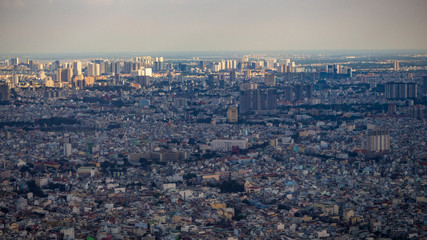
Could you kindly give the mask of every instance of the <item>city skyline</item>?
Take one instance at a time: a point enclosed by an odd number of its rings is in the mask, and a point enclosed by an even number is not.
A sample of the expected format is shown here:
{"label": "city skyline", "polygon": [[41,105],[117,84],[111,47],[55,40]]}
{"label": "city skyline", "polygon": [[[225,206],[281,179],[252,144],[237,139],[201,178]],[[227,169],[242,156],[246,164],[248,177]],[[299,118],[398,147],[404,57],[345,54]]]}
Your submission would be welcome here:
{"label": "city skyline", "polygon": [[254,51],[336,50],[345,49],[363,50],[368,49],[427,49],[427,32],[422,23],[427,21],[424,11],[427,6],[427,2],[415,0],[405,1],[338,1],[334,0],[322,1],[305,0],[301,1],[235,1],[231,2],[217,1],[196,1],[192,0],[178,1],[167,0],[155,1],[83,0],[63,2],[65,1],[42,0],[36,1],[22,0],[16,1],[0,0],[0,43],[0,54],[45,54],[97,52],[149,52]]}
{"label": "city skyline", "polygon": [[189,0],[0,0],[0,239],[149,239],[153,240],[192,239],[426,239],[427,170],[427,29],[423,26],[427,21],[427,0]]}
{"label": "city skyline", "polygon": [[424,189],[427,181],[427,55],[424,50],[307,51],[294,54],[256,53],[244,55],[219,51],[196,55],[184,51],[182,56],[122,54],[76,54],[36,54],[17,56],[0,55],[0,221],[0,235],[7,239],[261,239],[424,239],[427,234],[424,211],[427,201]]}

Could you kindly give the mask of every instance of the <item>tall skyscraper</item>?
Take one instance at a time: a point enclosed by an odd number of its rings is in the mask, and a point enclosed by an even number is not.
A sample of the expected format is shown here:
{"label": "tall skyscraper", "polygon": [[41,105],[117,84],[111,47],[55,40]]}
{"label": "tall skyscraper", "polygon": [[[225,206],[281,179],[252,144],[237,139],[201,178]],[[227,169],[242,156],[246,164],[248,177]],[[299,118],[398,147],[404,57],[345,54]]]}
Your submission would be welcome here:
{"label": "tall skyscraper", "polygon": [[19,58],[13,58],[10,60],[10,64],[13,65],[19,65]]}
{"label": "tall skyscraper", "polygon": [[338,64],[334,64],[333,67],[333,74],[335,75],[340,74],[340,65]]}
{"label": "tall skyscraper", "polygon": [[119,62],[115,62],[111,64],[112,68],[112,73],[115,75],[117,75],[121,73],[122,71],[121,67],[121,63]]}
{"label": "tall skyscraper", "polygon": [[97,76],[101,75],[100,72],[100,64],[95,64],[95,76]]}
{"label": "tall skyscraper", "polygon": [[230,82],[235,82],[236,78],[236,72],[235,71],[231,71],[230,74]]}
{"label": "tall skyscraper", "polygon": [[295,97],[294,101],[298,101],[303,100],[303,86],[300,84],[296,84],[294,87],[294,91]]}
{"label": "tall skyscraper", "polygon": [[289,65],[285,64],[281,64],[280,66],[279,64],[278,71],[281,73],[286,73],[288,69],[287,66]]}
{"label": "tall skyscraper", "polygon": [[426,115],[426,113],[425,115],[426,109],[424,105],[414,105],[410,107],[410,117],[417,119],[424,119]]}
{"label": "tall skyscraper", "polygon": [[132,69],[132,62],[124,62],[123,71],[123,73],[127,74],[131,73]]}
{"label": "tall skyscraper", "polygon": [[396,105],[397,104],[388,104],[388,108],[387,113],[390,114],[395,114],[396,112],[396,108],[397,110]]}
{"label": "tall skyscraper", "polygon": [[87,76],[99,76],[100,74],[100,65],[95,63],[89,63],[88,66],[87,72]]}
{"label": "tall skyscraper", "polygon": [[156,71],[161,71],[165,70],[165,66],[163,61],[163,57],[158,58],[157,56],[155,59],[154,66],[153,70]]}
{"label": "tall skyscraper", "polygon": [[63,155],[68,157],[69,156],[72,154],[72,147],[71,143],[64,143],[63,151]]}
{"label": "tall skyscraper", "polygon": [[203,70],[206,68],[206,62],[204,61],[200,61],[199,64],[199,68]]}
{"label": "tall skyscraper", "polygon": [[372,152],[380,152],[389,151],[390,149],[390,136],[387,130],[370,130],[368,131],[367,144],[367,150],[371,151]]}
{"label": "tall skyscraper", "polygon": [[81,75],[82,73],[82,65],[80,61],[75,61],[73,64],[73,75],[76,76]]}
{"label": "tall skyscraper", "polygon": [[424,76],[423,79],[423,95],[427,95],[427,76]]}
{"label": "tall skyscraper", "polygon": [[266,85],[272,87],[270,86],[275,86],[275,78],[274,74],[268,73],[267,72],[264,76],[264,81]]}
{"label": "tall skyscraper", "polygon": [[284,86],[284,99],[287,101],[291,101],[292,99],[293,94],[292,90],[293,90],[292,86]]}
{"label": "tall skyscraper", "polygon": [[240,92],[240,100],[239,113],[246,113],[251,111],[260,112],[268,112],[276,110],[277,104],[277,89],[255,89],[253,90],[248,90]]}
{"label": "tall skyscraper", "polygon": [[227,116],[228,122],[233,123],[238,121],[238,109],[235,107],[229,107],[227,112]]}
{"label": "tall skyscraper", "polygon": [[385,84],[385,98],[390,99],[399,99],[416,98],[417,96],[417,87],[416,83],[393,82],[390,82]]}
{"label": "tall skyscraper", "polygon": [[60,61],[58,60],[56,60],[51,66],[52,70],[55,70],[61,67]]}
{"label": "tall skyscraper", "polygon": [[3,101],[7,101],[9,100],[9,96],[10,92],[9,85],[6,83],[0,83],[0,100]]}
{"label": "tall skyscraper", "polygon": [[347,74],[350,79],[353,75],[352,74],[352,68],[350,67],[348,68],[347,69]]}
{"label": "tall skyscraper", "polygon": [[245,80],[247,80],[251,78],[251,70],[248,69],[244,71],[244,76]]}
{"label": "tall skyscraper", "polygon": [[106,62],[102,61],[99,63],[100,71],[100,75],[101,75],[107,72],[106,66],[107,66]]}
{"label": "tall skyscraper", "polygon": [[217,78],[217,76],[213,74],[209,74],[211,75],[208,75],[208,79],[206,80],[206,84],[211,88],[215,86],[215,82]]}
{"label": "tall skyscraper", "polygon": [[150,76],[146,75],[142,76],[137,76],[136,78],[137,82],[141,84],[141,86],[146,87],[150,86],[151,82],[150,84]]}
{"label": "tall skyscraper", "polygon": [[67,69],[62,69],[61,74],[61,80],[62,82],[66,82],[71,83],[72,75],[72,70],[69,68],[65,68]]}
{"label": "tall skyscraper", "polygon": [[311,84],[307,84],[304,86],[305,90],[305,95],[307,99],[311,99],[313,96],[313,85]]}
{"label": "tall skyscraper", "polygon": [[225,89],[226,87],[226,82],[224,78],[221,78],[219,81],[219,88],[221,89]]}
{"label": "tall skyscraper", "polygon": [[89,76],[94,76],[94,71],[95,71],[94,67],[94,63],[89,63],[87,67],[86,75]]}
{"label": "tall skyscraper", "polygon": [[400,70],[399,65],[399,61],[394,61],[394,65],[393,70],[395,71],[399,71]]}
{"label": "tall skyscraper", "polygon": [[15,74],[13,74],[12,77],[12,82],[11,82],[13,86],[15,86],[19,84],[19,77],[20,79],[19,75]]}
{"label": "tall skyscraper", "polygon": [[[256,91],[252,90],[245,90],[247,91],[243,91],[240,93],[239,102],[240,102],[239,107],[239,112],[240,114],[249,112],[254,109],[256,108],[256,99],[257,99],[256,95]],[[255,93],[255,97],[254,95]]]}
{"label": "tall skyscraper", "polygon": [[62,68],[58,68],[57,70],[56,79],[57,82],[61,82],[62,80],[62,71],[63,69]]}

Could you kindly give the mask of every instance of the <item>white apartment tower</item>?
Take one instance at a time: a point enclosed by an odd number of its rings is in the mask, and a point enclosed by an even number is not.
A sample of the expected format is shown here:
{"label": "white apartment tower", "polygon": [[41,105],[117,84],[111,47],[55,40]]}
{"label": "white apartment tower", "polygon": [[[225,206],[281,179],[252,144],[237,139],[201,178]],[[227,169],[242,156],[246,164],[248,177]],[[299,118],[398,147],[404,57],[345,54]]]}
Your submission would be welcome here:
{"label": "white apartment tower", "polygon": [[75,61],[73,64],[73,75],[76,76],[81,75],[82,73],[82,65],[80,61]]}
{"label": "white apartment tower", "polygon": [[63,152],[64,156],[68,157],[69,156],[72,154],[72,148],[71,143],[64,143],[64,150]]}

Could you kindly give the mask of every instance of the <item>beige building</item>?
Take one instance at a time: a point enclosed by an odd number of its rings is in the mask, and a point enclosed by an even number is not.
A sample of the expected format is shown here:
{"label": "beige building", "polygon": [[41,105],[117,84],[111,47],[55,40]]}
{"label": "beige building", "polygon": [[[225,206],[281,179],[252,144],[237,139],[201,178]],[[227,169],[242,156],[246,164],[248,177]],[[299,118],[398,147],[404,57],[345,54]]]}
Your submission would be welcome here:
{"label": "beige building", "polygon": [[227,112],[227,118],[228,122],[233,123],[238,121],[238,109],[235,107],[230,107]]}

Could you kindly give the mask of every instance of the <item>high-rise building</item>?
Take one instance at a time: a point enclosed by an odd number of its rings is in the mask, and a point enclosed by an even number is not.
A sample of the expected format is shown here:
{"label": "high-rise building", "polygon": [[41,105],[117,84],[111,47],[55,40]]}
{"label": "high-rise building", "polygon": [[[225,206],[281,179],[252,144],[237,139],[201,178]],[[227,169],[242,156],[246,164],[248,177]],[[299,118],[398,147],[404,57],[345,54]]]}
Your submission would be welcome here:
{"label": "high-rise building", "polygon": [[270,86],[275,86],[275,78],[274,74],[268,73],[267,72],[264,76],[264,81],[266,85],[272,87]]}
{"label": "high-rise building", "polygon": [[123,83],[122,82],[122,76],[120,74],[116,74],[114,80],[116,85],[119,84]]}
{"label": "high-rise building", "polygon": [[84,79],[83,75],[79,75],[77,76],[73,76],[71,82],[72,80],[72,86],[80,89],[84,89],[85,87]]}
{"label": "high-rise building", "polygon": [[257,97],[257,91],[253,90],[247,90],[240,93],[240,100],[239,98],[240,103],[239,107],[239,111],[241,114],[244,113],[249,112],[257,108],[257,101],[256,103]]}
{"label": "high-rise building", "polygon": [[87,67],[87,71],[86,74],[88,76],[93,76],[95,75],[95,71],[94,67],[95,69],[94,63],[89,63]]}
{"label": "high-rise building", "polygon": [[221,89],[225,89],[226,87],[226,82],[224,78],[221,78],[219,81],[219,88]]}
{"label": "high-rise building", "polygon": [[396,104],[388,104],[388,109],[387,113],[390,114],[395,114],[396,112]]}
{"label": "high-rise building", "polygon": [[80,61],[75,61],[73,64],[73,75],[76,76],[81,75],[82,73],[82,65]]}
{"label": "high-rise building", "polygon": [[61,67],[60,61],[58,60],[56,60],[51,66],[52,70],[55,70]]}
{"label": "high-rise building", "polygon": [[235,107],[229,107],[227,112],[227,116],[228,122],[233,123],[238,121],[238,109]]}
{"label": "high-rise building", "polygon": [[122,69],[123,73],[127,74],[131,73],[132,69],[132,62],[124,62],[123,71]]}
{"label": "high-rise building", "polygon": [[145,76],[152,77],[152,68],[145,68]]}
{"label": "high-rise building", "polygon": [[19,83],[19,77],[20,79],[19,75],[15,74],[13,74],[12,77],[12,82],[11,82],[13,86],[17,86]]}
{"label": "high-rise building", "polygon": [[95,64],[95,76],[97,76],[101,75],[100,72],[100,64]]}
{"label": "high-rise building", "polygon": [[0,83],[0,100],[3,101],[9,101],[9,96],[10,92],[9,85],[6,83]]}
{"label": "high-rise building", "polygon": [[399,99],[416,98],[417,96],[417,87],[416,83],[412,83],[394,82],[390,82],[385,84],[385,98],[390,99]]}
{"label": "high-rise building", "polygon": [[288,72],[288,65],[286,64],[282,64],[278,66],[278,70],[280,73],[284,73]]}
{"label": "high-rise building", "polygon": [[350,67],[348,68],[347,69],[347,74],[350,79],[352,76],[352,68]]}
{"label": "high-rise building", "polygon": [[72,153],[72,147],[71,143],[64,143],[63,151],[63,155],[67,157],[71,155]]}
{"label": "high-rise building", "polygon": [[292,90],[293,90],[292,86],[284,86],[284,99],[287,101],[291,101],[292,99],[293,94]]}
{"label": "high-rise building", "polygon": [[250,83],[244,83],[240,84],[240,90],[243,91],[256,89],[258,88],[258,84],[256,83],[252,83],[248,82]]}
{"label": "high-rise building", "polygon": [[44,71],[39,71],[38,74],[38,78],[43,79],[41,80],[45,79],[46,76]]}
{"label": "high-rise building", "polygon": [[311,99],[313,96],[313,85],[311,84],[307,84],[304,86],[305,90],[305,95],[307,99]]}
{"label": "high-rise building", "polygon": [[400,70],[399,65],[399,61],[394,61],[393,71],[394,70],[395,71],[399,71]]}
{"label": "high-rise building", "polygon": [[301,84],[296,84],[294,87],[294,89],[295,99],[293,100],[298,101],[303,100],[303,86]]}
{"label": "high-rise building", "polygon": [[424,119],[426,115],[425,114],[426,109],[424,105],[414,105],[410,107],[410,117],[414,118],[415,119]]}
{"label": "high-rise building", "polygon": [[72,70],[69,68],[65,68],[67,69],[62,69],[61,74],[61,80],[62,82],[66,82],[71,83],[72,75]]}
{"label": "high-rise building", "polygon": [[208,75],[208,80],[207,78],[206,83],[210,88],[214,87],[216,79],[217,79],[217,76],[213,74],[209,74],[211,75]]}
{"label": "high-rise building", "polygon": [[340,65],[338,64],[334,64],[333,67],[333,74],[335,75],[340,74]]}
{"label": "high-rise building", "polygon": [[115,62],[111,64],[112,68],[112,73],[115,75],[117,75],[121,73],[122,71],[121,67],[121,63],[119,62]]}
{"label": "high-rise building", "polygon": [[13,58],[10,60],[10,64],[13,65],[19,65],[19,58]]}
{"label": "high-rise building", "polygon": [[202,69],[202,70],[206,68],[206,62],[204,61],[200,61],[199,64],[199,68]]}
{"label": "high-rise building", "polygon": [[423,79],[423,95],[427,95],[427,76],[424,76]]}
{"label": "high-rise building", "polygon": [[146,75],[142,76],[139,76],[136,78],[137,82],[141,84],[141,86],[146,87],[150,86],[151,82],[150,84],[150,76]]}
{"label": "high-rise building", "polygon": [[372,152],[380,152],[389,151],[390,149],[390,136],[387,130],[370,130],[368,131],[367,144],[367,150],[371,151]]}
{"label": "high-rise building", "polygon": [[[187,64],[179,63],[179,69],[181,72],[185,72],[189,69],[187,69]],[[161,67],[158,71],[161,71],[163,70],[159,70],[161,69]],[[160,61],[159,64],[161,63]]]}
{"label": "high-rise building", "polygon": [[236,72],[235,71],[231,71],[230,74],[230,82],[235,82],[236,80]]}
{"label": "high-rise building", "polygon": [[165,66],[163,61],[163,57],[157,58],[156,56],[153,69],[155,71],[163,71],[165,70]]}
{"label": "high-rise building", "polygon": [[334,65],[327,65],[326,68],[326,72],[329,74],[333,74],[334,72]]}
{"label": "high-rise building", "polygon": [[417,84],[415,83],[407,83],[407,97],[410,98],[417,98]]}
{"label": "high-rise building", "polygon": [[89,63],[88,66],[87,72],[87,76],[99,76],[100,74],[100,65],[95,63]]}
{"label": "high-rise building", "polygon": [[352,68],[343,66],[339,64],[332,64],[326,66],[326,72],[329,78],[334,78],[340,76],[347,75],[347,77],[352,77]]}
{"label": "high-rise building", "polygon": [[231,60],[231,67],[232,69],[236,69],[237,67],[237,61],[235,60]]}
{"label": "high-rise building", "polygon": [[213,72],[217,72],[221,70],[221,68],[220,64],[216,63],[215,62],[212,66],[212,70]]}
{"label": "high-rise building", "polygon": [[100,69],[99,74],[101,75],[105,73],[106,73],[106,69],[105,66],[106,66],[105,62],[101,61],[103,62],[99,63],[99,71]]}
{"label": "high-rise building", "polygon": [[57,70],[56,79],[57,82],[61,82],[62,80],[62,71],[63,69],[62,68],[58,68]]}
{"label": "high-rise building", "polygon": [[251,77],[251,70],[248,69],[244,71],[244,76],[245,80],[252,78]]}
{"label": "high-rise building", "polygon": [[239,113],[246,113],[251,111],[255,111],[256,113],[261,112],[266,112],[275,111],[277,106],[277,89],[255,89],[253,90],[242,91],[240,94],[240,104]]}

